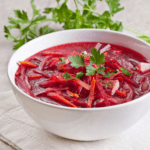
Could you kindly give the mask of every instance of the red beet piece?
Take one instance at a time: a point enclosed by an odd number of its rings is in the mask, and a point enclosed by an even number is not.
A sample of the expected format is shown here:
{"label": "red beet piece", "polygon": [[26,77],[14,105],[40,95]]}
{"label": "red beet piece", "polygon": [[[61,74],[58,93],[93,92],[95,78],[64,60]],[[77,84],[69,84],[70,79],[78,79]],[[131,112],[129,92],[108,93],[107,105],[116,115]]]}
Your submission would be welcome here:
{"label": "red beet piece", "polygon": [[31,90],[30,90],[25,82],[24,83],[22,79],[21,79],[17,76],[15,77],[16,83],[18,83],[25,92],[31,96],[34,97],[32,93],[31,94]]}
{"label": "red beet piece", "polygon": [[88,84],[79,79],[75,79],[74,81],[81,86],[88,90],[90,90],[90,87],[92,87]]}

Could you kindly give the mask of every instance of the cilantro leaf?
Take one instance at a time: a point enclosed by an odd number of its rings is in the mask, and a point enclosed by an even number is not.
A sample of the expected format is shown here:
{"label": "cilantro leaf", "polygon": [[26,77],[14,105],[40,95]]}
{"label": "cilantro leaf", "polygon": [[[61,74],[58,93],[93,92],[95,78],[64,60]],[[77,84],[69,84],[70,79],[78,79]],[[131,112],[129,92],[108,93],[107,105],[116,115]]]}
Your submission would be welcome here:
{"label": "cilantro leaf", "polygon": [[85,73],[84,74],[81,70],[81,72],[76,73],[76,78],[81,79]]}
{"label": "cilantro leaf", "polygon": [[71,63],[71,66],[77,68],[79,68],[81,66],[85,66],[84,59],[84,58],[85,57],[81,56],[75,54],[75,56],[69,56],[68,58]]}
{"label": "cilantro leaf", "polygon": [[105,59],[104,53],[100,54],[100,51],[95,48],[92,48],[91,54],[93,55],[91,56],[90,57],[90,63],[93,63],[97,65],[98,66],[101,64],[103,64],[105,60],[104,57]]}
{"label": "cilantro leaf", "polygon": [[90,64],[86,66],[86,76],[94,75],[96,70],[98,70]]}
{"label": "cilantro leaf", "polygon": [[103,74],[106,69],[104,66],[102,66],[97,69],[97,73],[102,74]]}
{"label": "cilantro leaf", "polygon": [[60,58],[58,59],[62,61],[62,64],[65,64],[65,59],[64,58]]}
{"label": "cilantro leaf", "polygon": [[67,72],[62,75],[64,78],[65,79],[71,79],[71,77],[69,73]]}
{"label": "cilantro leaf", "polygon": [[119,68],[122,72],[123,73],[128,76],[132,76],[132,74],[130,73],[125,69],[121,67]]}
{"label": "cilantro leaf", "polygon": [[104,77],[107,78],[117,73],[118,73],[119,70],[117,68],[114,72],[108,71],[107,72]]}

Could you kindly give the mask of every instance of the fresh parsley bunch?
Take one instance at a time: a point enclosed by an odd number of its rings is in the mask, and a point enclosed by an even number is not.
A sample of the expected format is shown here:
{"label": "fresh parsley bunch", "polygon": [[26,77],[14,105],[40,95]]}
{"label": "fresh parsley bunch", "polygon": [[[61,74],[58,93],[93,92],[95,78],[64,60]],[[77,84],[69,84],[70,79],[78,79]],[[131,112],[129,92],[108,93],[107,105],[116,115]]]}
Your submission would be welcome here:
{"label": "fresh parsley bunch", "polygon": [[[119,0],[105,0],[109,7],[109,11],[105,11],[101,14],[100,14],[95,11],[97,2],[102,0],[74,0],[74,2],[76,6],[76,10],[74,11],[68,8],[67,4],[67,0],[64,0],[64,2],[60,4],[60,0],[56,0],[58,5],[54,8],[48,7],[50,8],[45,8],[44,12],[46,15],[42,15],[39,10],[38,10],[34,4],[34,0],[31,0],[31,5],[33,12],[32,18],[31,21],[28,17],[27,12],[19,10],[14,10],[15,16],[15,18],[10,17],[8,18],[10,25],[6,26],[4,26],[5,37],[9,40],[14,42],[15,44],[13,48],[15,50],[16,50],[21,46],[27,42],[39,36],[50,33],[55,31],[52,27],[51,29],[48,25],[41,27],[43,28],[38,29],[38,25],[43,22],[52,21],[57,23],[62,24],[64,29],[74,29],[87,28],[106,29],[108,28],[112,30],[118,31],[122,31],[123,27],[121,22],[117,21],[113,21],[112,18],[116,13],[124,9],[124,8],[120,6]],[[13,36],[10,31],[10,30],[15,28],[19,30],[21,34],[17,36]],[[47,18],[47,13],[48,14],[51,14],[52,18]],[[80,9],[78,8],[79,4],[82,8]]]}

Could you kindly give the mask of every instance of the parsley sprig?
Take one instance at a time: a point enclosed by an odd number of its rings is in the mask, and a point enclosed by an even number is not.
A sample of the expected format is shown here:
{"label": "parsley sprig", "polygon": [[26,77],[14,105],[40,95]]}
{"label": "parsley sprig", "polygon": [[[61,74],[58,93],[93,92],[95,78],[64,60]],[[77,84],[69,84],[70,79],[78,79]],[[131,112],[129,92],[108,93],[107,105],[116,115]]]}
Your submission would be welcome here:
{"label": "parsley sprig", "polygon": [[[15,44],[13,48],[15,50],[16,50],[21,46],[27,42],[41,35],[43,35],[49,33],[56,31],[55,30],[48,27],[47,25],[40,28],[38,32],[38,26],[39,24],[45,22],[50,21],[53,19],[48,19],[47,20],[46,15],[42,15],[40,14],[40,10],[38,10],[34,4],[34,0],[30,0],[32,9],[33,10],[32,19],[29,19],[27,14],[28,13],[23,10],[14,10],[15,18],[10,17],[8,18],[9,22],[12,25],[4,26],[5,38],[6,36],[7,40],[13,41]],[[13,36],[10,31],[12,29],[19,29],[20,33],[21,34],[16,37]]]}
{"label": "parsley sprig", "polygon": [[[84,58],[84,56],[83,55],[79,56],[80,55],[75,54],[75,56],[69,56],[68,58],[71,63],[71,66],[76,68],[76,69],[80,67],[86,66],[86,76],[94,75],[97,70],[97,73],[102,74],[103,74],[104,70],[105,72],[105,68],[102,64],[99,68],[99,65],[104,63],[105,62],[105,58],[104,53],[100,54],[100,51],[95,48],[92,48],[90,59],[90,63],[89,65],[85,65]],[[94,64],[98,67],[93,67],[92,64]]]}
{"label": "parsley sprig", "polygon": [[[33,12],[32,17],[30,20],[26,11],[22,10],[14,10],[15,18],[10,17],[8,18],[10,25],[6,26],[4,26],[5,37],[9,40],[14,42],[15,44],[13,48],[15,50],[16,50],[21,46],[27,42],[42,35],[50,33],[56,31],[47,25],[44,26],[39,29],[38,25],[44,22],[51,21],[52,21],[56,23],[63,24],[63,28],[66,29],[70,29],[89,28],[106,29],[108,28],[112,30],[118,31],[122,31],[123,27],[121,22],[112,20],[112,16],[123,9],[124,8],[120,6],[119,0],[105,0],[108,5],[109,9],[109,11],[105,11],[101,14],[95,11],[97,3],[98,2],[102,0],[74,0],[74,2],[76,6],[76,10],[74,11],[70,9],[67,5],[68,0],[64,0],[64,2],[60,4],[60,0],[56,0],[58,5],[57,6],[52,8],[53,7],[44,8],[46,9],[42,12],[46,14],[44,15],[43,16],[39,9],[38,10],[34,4],[34,0],[31,0],[31,5]],[[17,29],[21,32],[18,36],[14,36],[10,33],[12,29]],[[47,14],[51,14],[52,18],[47,18]],[[79,9],[79,4],[80,6],[81,9]]]}

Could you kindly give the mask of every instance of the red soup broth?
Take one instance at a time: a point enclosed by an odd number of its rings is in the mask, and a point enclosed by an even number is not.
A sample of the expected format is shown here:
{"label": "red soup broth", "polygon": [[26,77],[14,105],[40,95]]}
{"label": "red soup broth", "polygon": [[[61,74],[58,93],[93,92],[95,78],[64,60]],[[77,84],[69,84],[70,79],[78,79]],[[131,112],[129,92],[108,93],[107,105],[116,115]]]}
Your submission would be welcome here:
{"label": "red soup broth", "polygon": [[[149,84],[150,78],[150,65],[148,60],[142,55],[133,50],[120,46],[106,43],[88,42],[82,42],[78,43],[72,43],[60,45],[48,48],[44,50],[39,52],[23,61],[19,61],[19,67],[15,75],[15,82],[18,87],[23,91],[33,97],[41,101],[57,105],[61,105],[71,107],[81,107],[85,108],[96,107],[103,107],[115,105],[125,103],[133,100],[149,92],[150,90]],[[83,57],[85,65],[90,65],[90,59],[91,53],[93,46],[102,53],[104,53],[105,58],[105,62],[99,65],[98,67],[104,66],[105,68],[104,73],[98,73],[96,70],[94,75],[86,75],[86,66],[81,66],[77,68],[72,66],[68,58],[70,56],[75,56]],[[76,75],[82,71],[82,77],[77,79]],[[127,72],[131,74],[129,76],[119,68],[123,68]],[[97,68],[97,67],[93,62],[91,64],[93,68]],[[110,75],[109,77],[105,77],[108,72]]]}

